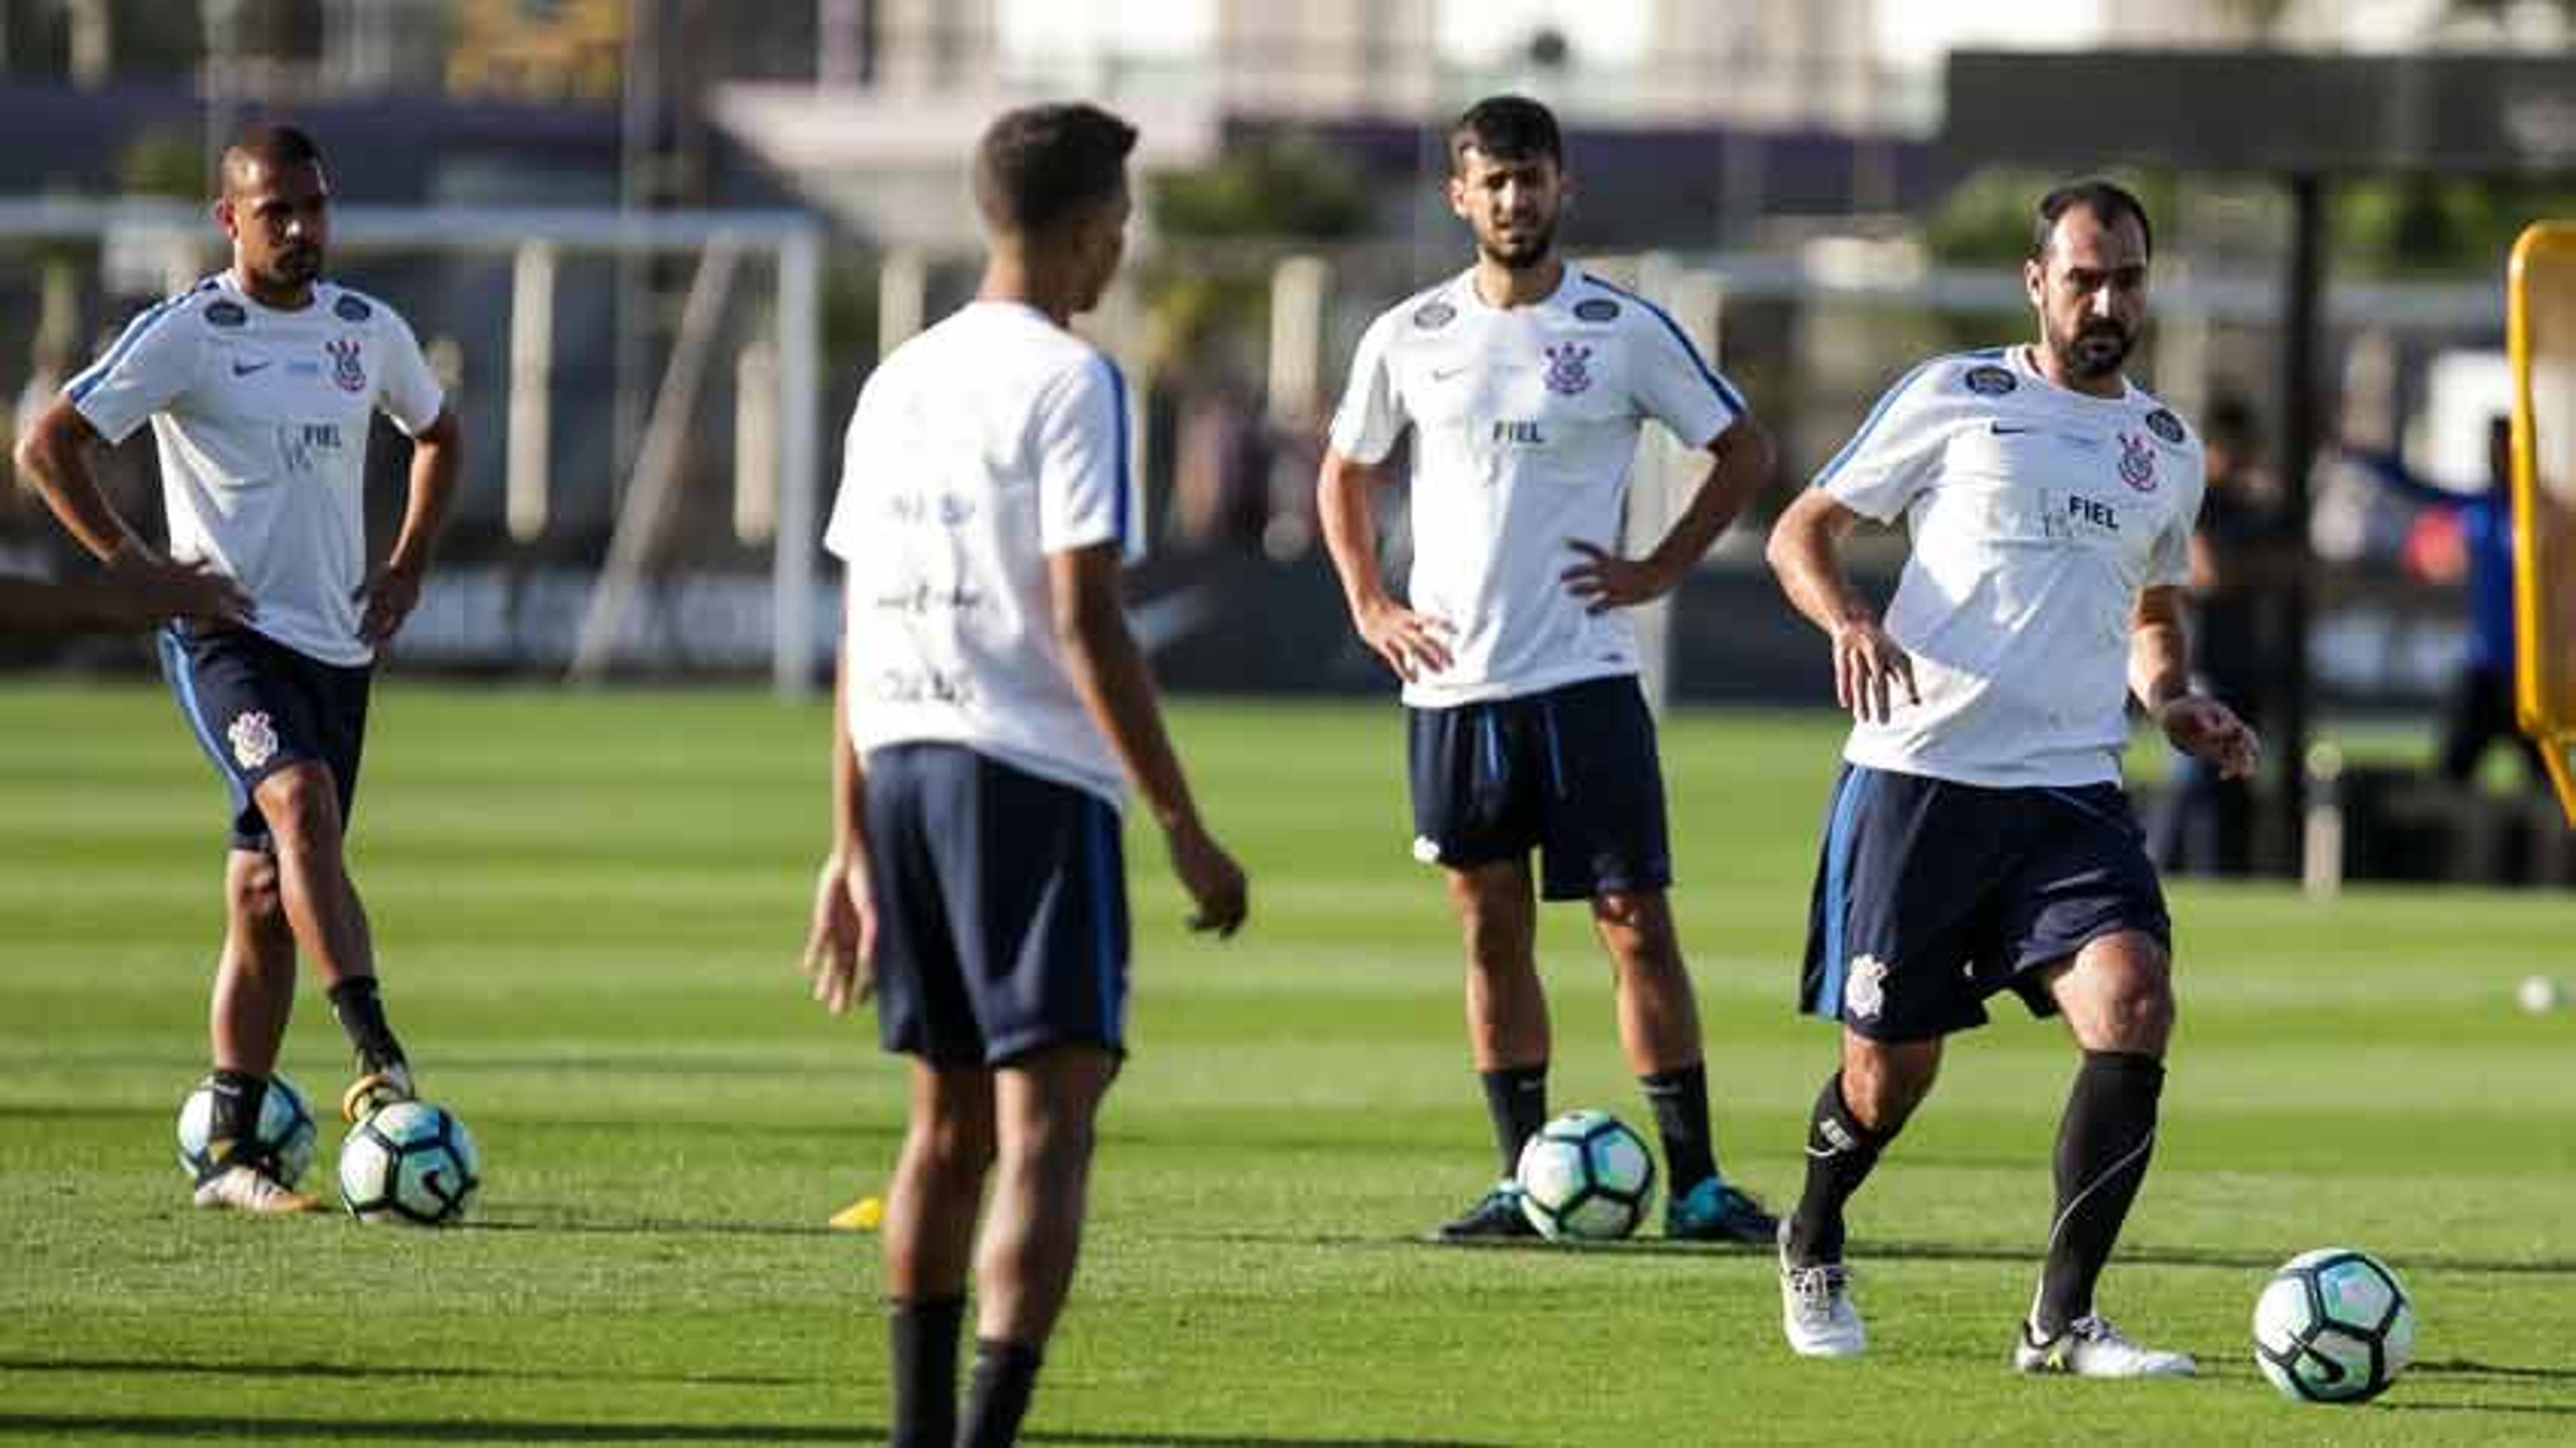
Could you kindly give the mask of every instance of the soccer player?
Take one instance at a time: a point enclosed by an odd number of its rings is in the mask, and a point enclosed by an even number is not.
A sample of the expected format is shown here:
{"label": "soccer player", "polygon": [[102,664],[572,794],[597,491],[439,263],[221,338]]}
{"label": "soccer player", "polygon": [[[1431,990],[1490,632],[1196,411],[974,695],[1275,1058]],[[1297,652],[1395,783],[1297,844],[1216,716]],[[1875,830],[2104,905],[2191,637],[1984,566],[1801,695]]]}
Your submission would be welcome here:
{"label": "soccer player", "polygon": [[[196,1204],[265,1214],[309,1209],[313,1200],[284,1188],[254,1143],[259,1110],[291,1010],[298,952],[311,962],[356,1053],[357,1075],[341,1099],[350,1121],[413,1092],[406,1057],[384,1018],[366,915],[344,865],[344,837],[357,784],[373,658],[413,609],[458,477],[460,429],[407,324],[384,302],[323,279],[331,194],[321,155],[308,135],[287,126],[254,126],[224,151],[214,218],[231,242],[231,266],[148,310],[28,428],[15,457],[62,523],[116,575],[164,566],[101,492],[89,452],[121,441],[148,419],[155,434],[173,560],[203,564],[230,579],[250,600],[244,615],[180,619],[159,635],[163,670],[194,735],[230,788],[231,849],[226,868],[227,927],[211,1005],[214,1164],[194,1191]],[[370,423],[380,410],[413,440],[406,515],[384,566],[368,572],[362,487]]]}
{"label": "soccer player", "polygon": [[[832,844],[821,873],[806,961],[817,995],[836,1015],[874,993],[883,1047],[911,1057],[909,1130],[885,1204],[883,1257],[890,1312],[894,1444],[984,1446],[1014,1442],[1076,1263],[1097,1109],[1125,1054],[1129,937],[1120,828],[1123,773],[1143,795],[1196,910],[1192,927],[1231,935],[1248,912],[1245,875],[1205,828],[1163,726],[1147,662],[1123,620],[1119,578],[1132,518],[1126,386],[1112,360],[1067,330],[1068,319],[1095,306],[1119,264],[1130,203],[1124,164],[1137,132],[1090,105],[1039,105],[1001,115],[979,141],[972,173],[991,248],[976,300],[886,356],[854,407],[826,545],[847,563],[844,641],[837,671]],[[976,1358],[961,1420],[955,1374],[970,1254],[979,1295]],[[977,1209],[988,1174],[998,1177],[978,1248]]]}
{"label": "soccer player", "polygon": [[[2131,693],[2176,747],[2237,778],[2254,769],[2257,738],[2224,704],[2191,691],[2181,610],[2204,467],[2199,441],[2176,415],[2121,374],[2145,316],[2150,237],[2145,209],[2124,189],[2088,180],[2042,198],[2023,279],[2040,333],[2035,343],[1935,358],[1909,372],[1774,527],[1767,554],[1790,600],[1830,637],[1838,699],[1856,718],[1828,809],[1804,968],[1802,1008],[1841,1021],[1841,1071],[1825,1080],[1811,1118],[1805,1191],[1780,1236],[1785,1332],[1799,1354],[1850,1357],[1865,1346],[1844,1273],[1844,1206],[1932,1086],[1947,1035],[1985,1022],[1984,999],[2009,988],[2037,1015],[2063,1013],[2081,1056],[2055,1150],[2056,1200],[2038,1289],[2013,1348],[2018,1369],[2102,1377],[2189,1375],[2190,1357],[2135,1345],[2096,1312],[2094,1288],[2149,1164],[2173,1011],[2169,915],[2117,779]],[[1840,542],[1862,518],[1907,524],[1911,549],[1885,622],[1844,577]]]}
{"label": "soccer player", "polygon": [[[1551,901],[1584,900],[1616,974],[1618,1030],[1657,1119],[1668,1167],[1668,1236],[1768,1244],[1774,1220],[1717,1171],[1696,1005],[1669,906],[1666,813],[1653,723],[1638,684],[1639,652],[1626,610],[1674,589],[1770,471],[1772,449],[1734,389],[1705,363],[1666,312],[1562,260],[1555,235],[1567,184],[1557,124],[1538,102],[1503,95],[1469,107],[1451,131],[1448,201],[1476,238],[1473,266],[1379,316],[1361,341],[1318,480],[1323,529],[1357,633],[1403,679],[1417,860],[1441,865],[1465,936],[1467,1025],[1503,1179],[1440,1233],[1451,1239],[1531,1236],[1512,1177],[1521,1146],[1547,1119],[1548,1009],[1534,955],[1533,848],[1544,860],[1536,892]],[[1712,461],[1689,506],[1652,553],[1632,560],[1615,551],[1639,429],[1649,417]],[[1405,602],[1391,595],[1377,559],[1370,503],[1400,436],[1412,431],[1414,559]]]}

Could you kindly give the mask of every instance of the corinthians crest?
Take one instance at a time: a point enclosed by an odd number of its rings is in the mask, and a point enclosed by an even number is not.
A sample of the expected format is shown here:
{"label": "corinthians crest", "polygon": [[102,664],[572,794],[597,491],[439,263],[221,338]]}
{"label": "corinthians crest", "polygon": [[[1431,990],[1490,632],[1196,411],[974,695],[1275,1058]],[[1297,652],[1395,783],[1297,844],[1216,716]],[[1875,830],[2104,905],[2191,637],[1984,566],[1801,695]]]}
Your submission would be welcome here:
{"label": "corinthians crest", "polygon": [[2156,484],[2154,450],[2147,439],[2122,432],[2118,437],[2122,452],[2117,467],[2119,478],[2132,489],[2141,493],[2154,491]]}
{"label": "corinthians crest", "polygon": [[332,358],[331,378],[336,385],[349,392],[363,391],[368,383],[360,359],[361,344],[356,337],[338,339],[325,343],[325,349]]}
{"label": "corinthians crest", "polygon": [[1567,396],[1580,394],[1589,388],[1593,380],[1588,370],[1591,347],[1579,343],[1567,342],[1547,346],[1542,351],[1548,362],[1545,384],[1550,391]]}
{"label": "corinthians crest", "polygon": [[269,715],[260,711],[250,711],[237,716],[227,728],[227,737],[239,766],[246,771],[258,769],[270,760],[278,749],[279,741]]}

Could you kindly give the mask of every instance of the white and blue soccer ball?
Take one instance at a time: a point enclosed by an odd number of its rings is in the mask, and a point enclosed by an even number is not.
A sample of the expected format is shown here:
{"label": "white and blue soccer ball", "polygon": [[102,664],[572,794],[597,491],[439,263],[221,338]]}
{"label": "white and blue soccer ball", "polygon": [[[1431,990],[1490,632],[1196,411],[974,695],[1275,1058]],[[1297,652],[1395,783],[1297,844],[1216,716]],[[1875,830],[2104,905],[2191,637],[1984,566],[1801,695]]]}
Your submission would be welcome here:
{"label": "white and blue soccer ball", "polygon": [[2252,1318],[2255,1356],[2261,1372],[2283,1395],[2305,1402],[2350,1403],[2368,1400],[2383,1392],[2412,1362],[2416,1325],[2412,1304],[2394,1272],[2370,1254],[2349,1248],[2325,1248],[2305,1252],[2285,1263],[2264,1287]]}
{"label": "white and blue soccer ball", "polygon": [[1655,1187],[1655,1164],[1646,1144],[1634,1130],[1604,1111],[1580,1110],[1554,1118],[1526,1142],[1519,1157],[1515,1174],[1526,1219],[1548,1240],[1607,1241],[1629,1237],[1646,1217]]}
{"label": "white and blue soccer ball", "polygon": [[440,1105],[407,1100],[388,1105],[354,1126],[343,1141],[337,1173],[343,1204],[360,1221],[435,1226],[462,1220],[480,1184],[479,1155],[463,1123]]}
{"label": "white and blue soccer ball", "polygon": [[[269,1079],[253,1131],[252,1154],[267,1153],[273,1165],[273,1175],[281,1185],[292,1187],[310,1166],[314,1155],[317,1128],[305,1099],[286,1076],[274,1073]],[[214,1105],[213,1076],[200,1080],[184,1100],[176,1124],[178,1160],[192,1180],[201,1180],[211,1165],[210,1136]]]}

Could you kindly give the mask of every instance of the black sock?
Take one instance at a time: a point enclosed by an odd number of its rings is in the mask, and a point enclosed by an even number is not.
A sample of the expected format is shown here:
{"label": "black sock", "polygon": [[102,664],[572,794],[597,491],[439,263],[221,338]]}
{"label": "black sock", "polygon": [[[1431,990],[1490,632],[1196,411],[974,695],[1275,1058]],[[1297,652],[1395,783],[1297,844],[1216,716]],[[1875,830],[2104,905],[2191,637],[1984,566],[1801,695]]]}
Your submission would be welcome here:
{"label": "black sock", "polygon": [[889,1439],[894,1448],[952,1448],[956,1437],[957,1403],[956,1370],[965,1303],[962,1296],[922,1301],[893,1300],[888,1304],[892,1371],[892,1416]]}
{"label": "black sock", "polygon": [[258,1125],[269,1079],[259,1074],[217,1068],[208,1080],[211,1097],[208,1132],[209,1166],[220,1171],[242,1158],[245,1148],[256,1149]]}
{"label": "black sock", "polygon": [[375,976],[348,976],[327,991],[335,1017],[355,1049],[362,1071],[380,1071],[405,1064],[404,1053],[389,1028],[380,1000]]}
{"label": "black sock", "polygon": [[1009,1448],[1018,1441],[1019,1426],[1028,1409],[1040,1363],[1040,1350],[1026,1345],[979,1337],[962,1426],[956,1439],[957,1448]]}
{"label": "black sock", "polygon": [[2151,1156],[2164,1068],[2158,1058],[2134,1053],[2086,1051],[2072,1087],[2055,1152],[2056,1209],[2032,1325],[2044,1341],[2092,1311],[2094,1288],[2145,1174]]}
{"label": "black sock", "polygon": [[1842,1094],[1839,1071],[1827,1079],[1811,1114],[1804,1188],[1792,1218],[1786,1249],[1791,1262],[1802,1265],[1841,1261],[1845,1240],[1843,1206],[1867,1177],[1892,1135],[1873,1134],[1853,1117]]}
{"label": "black sock", "polygon": [[1515,1176],[1521,1147],[1546,1124],[1547,1116],[1546,1079],[1548,1067],[1544,1062],[1535,1065],[1482,1071],[1480,1075],[1494,1137],[1501,1159],[1501,1176],[1507,1180]]}
{"label": "black sock", "polygon": [[1655,1073],[1638,1078],[1656,1119],[1669,1174],[1668,1193],[1678,1199],[1717,1174],[1704,1065],[1696,1063],[1686,1068]]}

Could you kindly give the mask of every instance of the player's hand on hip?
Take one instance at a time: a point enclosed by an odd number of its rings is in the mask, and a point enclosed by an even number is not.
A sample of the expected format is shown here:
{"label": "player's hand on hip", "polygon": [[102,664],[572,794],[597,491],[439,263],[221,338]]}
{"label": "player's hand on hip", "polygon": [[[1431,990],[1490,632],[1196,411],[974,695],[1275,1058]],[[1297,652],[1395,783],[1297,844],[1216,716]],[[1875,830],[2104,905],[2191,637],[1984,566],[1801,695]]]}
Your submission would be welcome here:
{"label": "player's hand on hip", "polygon": [[148,625],[170,617],[185,617],[233,626],[246,625],[255,613],[251,598],[234,581],[201,562],[174,562],[135,548],[117,551],[103,566],[102,573],[112,592],[132,608],[137,625]]}
{"label": "player's hand on hip", "polygon": [[1892,718],[1896,692],[1900,688],[1909,704],[1920,704],[1909,655],[1873,620],[1855,619],[1839,626],[1831,634],[1838,704],[1862,722],[1882,722]]}
{"label": "player's hand on hip", "polygon": [[836,1017],[872,998],[874,985],[873,956],[877,924],[871,889],[864,860],[837,853],[826,859],[819,878],[803,968],[812,985],[812,996]]}
{"label": "player's hand on hip", "polygon": [[1166,840],[1174,873],[1192,900],[1195,911],[1186,922],[1191,930],[1230,937],[1244,922],[1248,914],[1248,880],[1243,870],[1194,817],[1176,824],[1167,833]]}
{"label": "player's hand on hip", "polygon": [[1559,576],[1573,596],[1586,602],[1588,613],[1596,614],[1647,603],[1669,591],[1676,581],[1652,560],[1630,560],[1584,540],[1569,540],[1569,547],[1584,560],[1565,569]]}
{"label": "player's hand on hip", "polygon": [[1364,642],[1407,682],[1415,681],[1422,673],[1443,671],[1453,662],[1448,642],[1455,629],[1446,620],[1409,609],[1389,599],[1381,599],[1362,606],[1355,614],[1355,625]]}
{"label": "player's hand on hip", "polygon": [[2258,734],[2224,703],[2204,695],[2186,694],[2171,699],[2155,711],[2155,718],[2174,747],[2213,766],[2226,780],[2252,777],[2260,762]]}
{"label": "player's hand on hip", "polygon": [[418,601],[422,585],[421,575],[418,569],[386,567],[375,571],[353,595],[353,601],[363,604],[364,609],[358,629],[359,639],[372,647],[387,641],[397,633]]}

